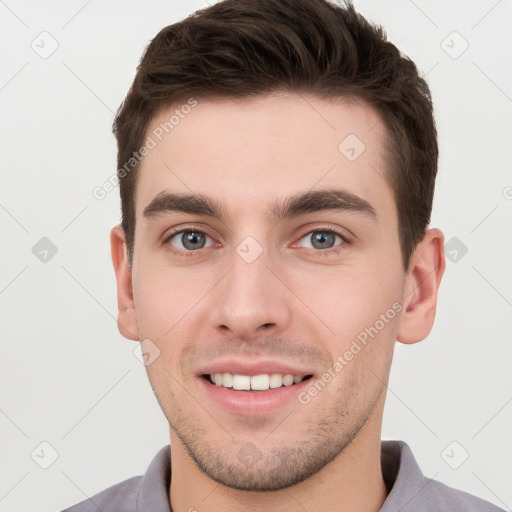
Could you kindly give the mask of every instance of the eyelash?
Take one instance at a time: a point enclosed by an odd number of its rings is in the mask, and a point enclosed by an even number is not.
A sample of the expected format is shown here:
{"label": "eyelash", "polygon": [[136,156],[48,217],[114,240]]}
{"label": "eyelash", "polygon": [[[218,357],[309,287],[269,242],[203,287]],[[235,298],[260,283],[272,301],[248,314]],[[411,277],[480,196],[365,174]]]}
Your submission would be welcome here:
{"label": "eyelash", "polygon": [[[298,239],[299,241],[306,236],[316,232],[329,233],[339,236],[342,240],[340,244],[328,249],[323,250],[319,249],[312,249],[317,255],[326,256],[339,253],[344,250],[344,246],[352,244],[353,240],[346,233],[342,233],[338,230],[327,226],[320,226],[306,232],[301,235]],[[194,257],[201,249],[193,251],[185,251],[177,249],[170,244],[170,241],[177,235],[192,231],[198,233],[206,235],[213,240],[213,237],[203,230],[195,229],[192,225],[172,232],[164,238],[163,243],[173,254],[179,257]]]}

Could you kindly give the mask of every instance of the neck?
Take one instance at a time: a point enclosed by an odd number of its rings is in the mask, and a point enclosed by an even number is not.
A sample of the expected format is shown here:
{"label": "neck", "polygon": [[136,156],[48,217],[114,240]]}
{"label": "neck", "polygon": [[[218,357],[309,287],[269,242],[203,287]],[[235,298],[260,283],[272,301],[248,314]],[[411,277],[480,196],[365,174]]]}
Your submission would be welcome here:
{"label": "neck", "polygon": [[171,512],[200,512],[204,510],[211,512],[233,512],[241,510],[249,512],[265,512],[269,510],[286,510],[290,512],[318,512],[328,510],[357,510],[363,512],[378,512],[386,499],[386,488],[382,475],[380,457],[381,444],[380,437],[381,418],[370,418],[355,439],[332,461],[315,474],[296,485],[277,491],[268,492],[242,491],[225,487],[212,480],[200,471],[171,428],[171,460],[172,474],[170,490]]}

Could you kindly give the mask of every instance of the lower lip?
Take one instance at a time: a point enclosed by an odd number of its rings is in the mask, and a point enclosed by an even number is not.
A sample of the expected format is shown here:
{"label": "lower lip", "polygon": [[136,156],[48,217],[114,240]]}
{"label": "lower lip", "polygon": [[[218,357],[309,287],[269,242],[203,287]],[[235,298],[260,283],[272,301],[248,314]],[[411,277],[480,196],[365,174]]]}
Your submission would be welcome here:
{"label": "lower lip", "polygon": [[297,384],[271,389],[264,391],[246,391],[242,390],[238,391],[213,384],[203,377],[199,377],[200,385],[208,396],[216,403],[228,412],[239,415],[252,416],[256,416],[270,412],[294,400],[298,401],[298,394],[311,384],[312,378],[304,380]]}

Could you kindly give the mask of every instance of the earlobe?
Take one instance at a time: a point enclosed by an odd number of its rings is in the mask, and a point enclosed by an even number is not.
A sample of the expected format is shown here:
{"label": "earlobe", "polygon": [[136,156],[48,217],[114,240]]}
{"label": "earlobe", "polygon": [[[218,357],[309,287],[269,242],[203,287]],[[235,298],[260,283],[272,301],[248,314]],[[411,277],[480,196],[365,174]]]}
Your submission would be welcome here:
{"label": "earlobe", "polygon": [[128,339],[135,341],[139,341],[138,330],[136,320],[133,296],[132,278],[131,271],[128,261],[125,240],[125,233],[121,226],[115,226],[111,231],[110,239],[112,260],[116,276],[117,286],[118,312],[118,328],[121,334]]}
{"label": "earlobe", "polygon": [[410,266],[407,274],[402,301],[404,308],[400,321],[397,340],[403,343],[410,344],[421,341],[426,338],[432,328],[434,322],[437,302],[438,289],[445,269],[444,242],[444,235],[439,229],[428,229],[423,239],[417,246],[411,258]]}

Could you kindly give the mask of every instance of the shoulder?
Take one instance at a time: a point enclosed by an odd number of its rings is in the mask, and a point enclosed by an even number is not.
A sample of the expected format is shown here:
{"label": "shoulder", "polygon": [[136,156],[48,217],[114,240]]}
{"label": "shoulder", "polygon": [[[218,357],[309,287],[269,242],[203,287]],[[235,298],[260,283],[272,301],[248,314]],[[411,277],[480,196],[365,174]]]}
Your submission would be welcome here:
{"label": "shoulder", "polygon": [[147,511],[156,512],[170,512],[168,490],[171,477],[170,454],[170,444],[160,449],[151,462],[144,475],[133,477],[110,487],[79,503],[62,511],[63,512],[143,512]]}
{"label": "shoulder", "polygon": [[62,511],[63,512],[98,512],[99,509],[103,512],[131,512],[136,510],[136,503],[142,476],[136,476],[112,486],[85,500],[73,506]]}
{"label": "shoulder", "polygon": [[421,510],[429,511],[440,510],[448,510],[468,512],[504,512],[502,509],[482,499],[463,491],[452,488],[440,482],[432,480],[427,480],[425,495],[418,500],[423,507]]}
{"label": "shoulder", "polygon": [[450,511],[465,512],[504,512],[500,508],[484,500],[465,492],[450,487],[438,481],[424,476],[419,467],[408,445],[402,441],[383,441],[381,455],[383,475],[390,492],[380,512],[424,512]]}

